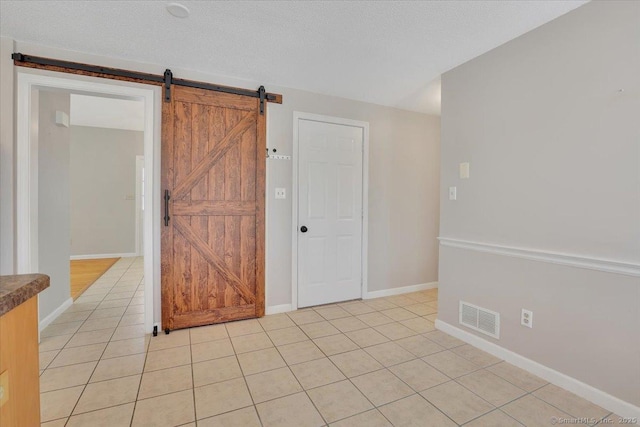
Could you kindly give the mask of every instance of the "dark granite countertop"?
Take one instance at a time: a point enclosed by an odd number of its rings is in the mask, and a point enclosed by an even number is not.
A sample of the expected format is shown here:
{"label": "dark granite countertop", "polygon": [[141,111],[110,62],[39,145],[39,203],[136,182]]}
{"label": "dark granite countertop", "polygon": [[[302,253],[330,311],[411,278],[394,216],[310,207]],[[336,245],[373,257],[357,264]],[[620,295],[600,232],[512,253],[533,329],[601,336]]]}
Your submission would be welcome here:
{"label": "dark granite countertop", "polygon": [[50,280],[49,276],[42,274],[24,274],[22,275],[14,275],[0,276],[0,316],[3,315],[50,286]]}

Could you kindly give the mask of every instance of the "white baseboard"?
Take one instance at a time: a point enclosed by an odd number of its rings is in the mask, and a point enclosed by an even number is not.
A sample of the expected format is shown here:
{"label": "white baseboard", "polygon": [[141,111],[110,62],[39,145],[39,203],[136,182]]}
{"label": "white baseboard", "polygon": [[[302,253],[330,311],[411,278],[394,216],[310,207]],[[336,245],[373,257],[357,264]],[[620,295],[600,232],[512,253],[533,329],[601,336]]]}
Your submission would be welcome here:
{"label": "white baseboard", "polygon": [[424,290],[438,288],[438,282],[429,282],[420,284],[401,287],[368,292],[364,296],[363,294],[363,299],[368,299],[391,296],[414,292]]}
{"label": "white baseboard", "polygon": [[437,319],[435,323],[436,328],[501,359],[542,378],[606,409],[611,411],[617,415],[630,418],[640,418],[640,408],[574,378],[511,351],[464,330]]}
{"label": "white baseboard", "polygon": [[266,307],[265,314],[267,315],[283,313],[292,311],[292,305],[290,304],[282,304],[280,305],[270,306]]}
{"label": "white baseboard", "polygon": [[[438,282],[430,282],[421,284],[388,289],[369,292],[363,295],[363,299],[369,299],[390,296],[414,292],[424,290],[438,288]],[[279,305],[266,307],[265,315],[282,313],[292,311],[294,310],[292,304],[283,304]]]}
{"label": "white baseboard", "polygon": [[77,255],[70,256],[70,260],[85,260],[91,259],[114,258],[121,258],[134,257],[139,256],[134,252],[132,253],[123,253],[101,254]]}
{"label": "white baseboard", "polygon": [[39,322],[39,331],[41,331],[49,325],[61,314],[73,304],[73,299],[69,298],[55,310]]}

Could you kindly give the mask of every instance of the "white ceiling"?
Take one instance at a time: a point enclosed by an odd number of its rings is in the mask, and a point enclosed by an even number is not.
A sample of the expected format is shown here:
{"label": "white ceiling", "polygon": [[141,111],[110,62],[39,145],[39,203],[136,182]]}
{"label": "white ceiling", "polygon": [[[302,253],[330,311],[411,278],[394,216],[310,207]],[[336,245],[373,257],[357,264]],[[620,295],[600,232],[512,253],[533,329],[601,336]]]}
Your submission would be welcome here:
{"label": "white ceiling", "polygon": [[70,94],[70,121],[71,125],[144,131],[144,102],[142,101],[120,99],[74,94]]}
{"label": "white ceiling", "polygon": [[0,1],[0,34],[22,40],[77,51],[160,64],[162,68],[185,68],[219,75],[252,80],[265,84],[289,87],[422,112],[439,113],[439,76],[444,72],[555,18],[581,5],[585,1],[312,1],[273,2],[263,1],[226,2],[200,1],[182,1],[192,11],[188,19],[175,18],[166,12],[164,1],[4,1]]}

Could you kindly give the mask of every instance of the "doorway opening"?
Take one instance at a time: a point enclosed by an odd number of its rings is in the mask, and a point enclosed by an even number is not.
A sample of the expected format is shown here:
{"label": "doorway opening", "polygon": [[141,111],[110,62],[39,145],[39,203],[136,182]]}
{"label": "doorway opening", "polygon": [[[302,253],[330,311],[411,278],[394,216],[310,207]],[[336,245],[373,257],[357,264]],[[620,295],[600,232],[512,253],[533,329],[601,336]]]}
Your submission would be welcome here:
{"label": "doorway opening", "polygon": [[[68,147],[61,146],[59,151],[68,151],[69,167],[68,179],[70,222],[71,295],[74,301],[113,265],[121,259],[144,256],[140,250],[143,240],[141,226],[140,198],[143,193],[142,176],[144,153],[144,104],[142,100],[119,99],[70,93],[57,91],[56,97],[69,99]],[[60,179],[45,180],[40,178],[39,186],[61,185]],[[47,126],[46,117],[50,112],[40,107],[40,127]],[[39,155],[40,166],[50,160]],[[48,143],[44,139],[39,145],[39,151]]]}
{"label": "doorway opening", "polygon": [[[105,82],[101,79],[84,76],[61,77],[58,73],[17,69],[17,146],[16,157],[17,273],[42,272],[51,276],[51,287],[39,295],[40,331],[52,323],[80,317],[72,314],[78,307],[70,309],[74,300],[88,310],[127,309],[124,304],[140,304],[130,312],[137,315],[141,328],[147,333],[152,332],[154,321],[154,285],[159,277],[159,221],[153,222],[153,212],[159,213],[159,201],[141,194],[152,195],[155,183],[159,182],[159,92],[158,88],[127,82]],[[109,118],[108,104],[122,105],[135,104],[139,110],[139,130],[134,131],[105,126],[101,121]],[[70,262],[85,261],[93,266],[84,280],[95,283],[87,290],[86,282],[75,299],[71,296]],[[139,166],[137,156],[144,156],[145,183],[136,183],[136,170]],[[72,98],[79,100],[80,113],[72,114]],[[137,132],[132,142],[122,136],[128,132]],[[138,192],[145,209],[139,214]],[[92,113],[86,101],[98,103]],[[118,144],[131,152],[119,153]]]}

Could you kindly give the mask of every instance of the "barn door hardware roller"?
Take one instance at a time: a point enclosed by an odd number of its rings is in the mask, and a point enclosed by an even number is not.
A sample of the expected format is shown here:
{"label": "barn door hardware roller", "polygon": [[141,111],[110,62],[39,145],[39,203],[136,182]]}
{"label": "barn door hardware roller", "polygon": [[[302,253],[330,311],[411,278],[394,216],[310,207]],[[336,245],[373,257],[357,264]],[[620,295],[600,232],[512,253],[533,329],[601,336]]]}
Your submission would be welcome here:
{"label": "barn door hardware roller", "polygon": [[17,53],[13,53],[11,57],[14,61],[14,65],[35,68],[46,69],[54,71],[86,75],[119,80],[134,81],[140,83],[160,85],[164,85],[164,102],[171,102],[171,86],[175,85],[208,90],[249,97],[258,98],[260,102],[259,110],[262,116],[265,112],[265,102],[282,103],[282,95],[278,94],[267,93],[263,85],[258,90],[254,90],[213,84],[209,83],[175,78],[170,69],[166,69],[163,75],[158,75],[120,69],[66,61]]}
{"label": "barn door hardware roller", "polygon": [[164,73],[164,84],[165,102],[170,102],[171,100],[171,86],[173,78],[173,75],[170,69],[166,69]]}
{"label": "barn door hardware roller", "polygon": [[263,115],[264,113],[264,108],[266,96],[266,91],[264,86],[260,86],[259,90],[258,91],[260,102],[260,114]]}

